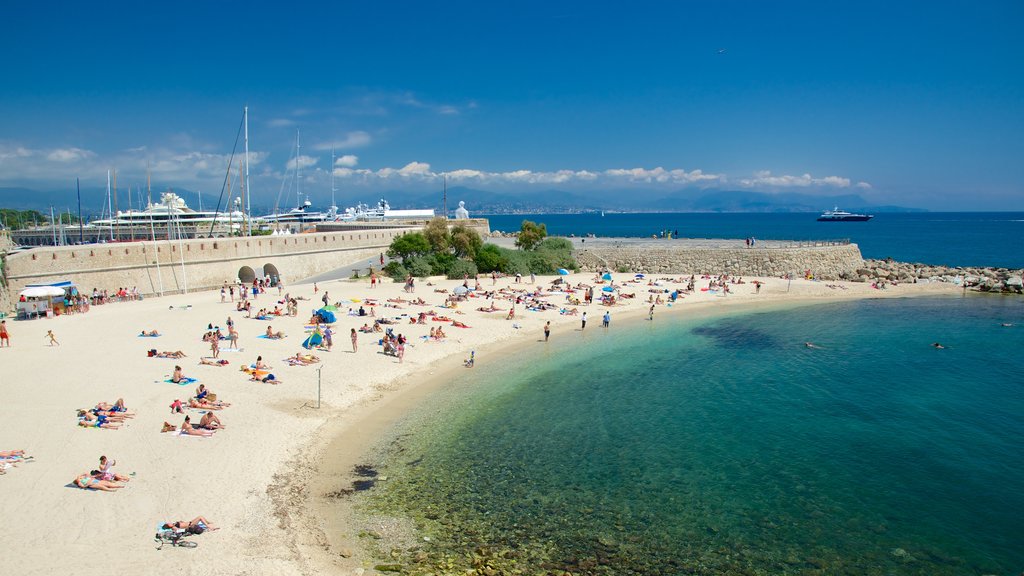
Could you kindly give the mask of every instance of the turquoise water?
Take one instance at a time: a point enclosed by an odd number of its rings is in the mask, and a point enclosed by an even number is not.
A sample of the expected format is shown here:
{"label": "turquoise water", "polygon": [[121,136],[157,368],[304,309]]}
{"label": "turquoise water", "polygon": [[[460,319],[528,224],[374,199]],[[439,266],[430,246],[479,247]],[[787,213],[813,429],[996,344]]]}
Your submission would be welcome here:
{"label": "turquoise water", "polygon": [[[370,492],[367,508],[410,516],[432,542],[421,562],[472,568],[472,561],[539,574],[566,570],[579,574],[1019,574],[1024,568],[1024,355],[1024,302],[1019,298],[971,297],[848,302],[690,322],[662,314],[652,322],[554,335],[552,344],[538,344],[514,362],[500,365],[480,356],[471,380],[442,396],[399,436],[384,466],[389,479]],[[940,351],[929,346],[937,340],[948,347]]]}

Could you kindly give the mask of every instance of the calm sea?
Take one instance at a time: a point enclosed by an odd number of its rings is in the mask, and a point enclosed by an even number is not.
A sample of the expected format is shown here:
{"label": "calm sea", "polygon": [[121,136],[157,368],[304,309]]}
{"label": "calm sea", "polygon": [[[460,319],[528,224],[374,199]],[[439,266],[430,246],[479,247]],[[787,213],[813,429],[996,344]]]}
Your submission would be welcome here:
{"label": "calm sea", "polygon": [[694,238],[756,238],[778,240],[815,240],[847,238],[858,244],[864,257],[880,259],[891,257],[900,261],[952,266],[987,266],[1024,268],[1024,253],[1017,244],[1024,235],[1024,212],[983,213],[880,213],[868,222],[816,222],[816,214],[769,214],[663,213],[595,214],[497,215],[487,216],[492,230],[517,231],[524,219],[546,223],[549,234],[580,236],[593,233],[599,236],[647,237],[665,230],[678,231],[680,236]]}
{"label": "calm sea", "polygon": [[743,574],[1016,575],[1024,571],[1024,354],[1024,301],[1018,297],[968,297],[865,301],[828,304],[697,321],[663,315],[631,325],[559,333],[510,362],[478,356],[477,367],[403,426],[383,467],[390,479],[366,494],[366,509],[411,517],[429,540],[423,561],[472,568],[472,560],[535,574]]}

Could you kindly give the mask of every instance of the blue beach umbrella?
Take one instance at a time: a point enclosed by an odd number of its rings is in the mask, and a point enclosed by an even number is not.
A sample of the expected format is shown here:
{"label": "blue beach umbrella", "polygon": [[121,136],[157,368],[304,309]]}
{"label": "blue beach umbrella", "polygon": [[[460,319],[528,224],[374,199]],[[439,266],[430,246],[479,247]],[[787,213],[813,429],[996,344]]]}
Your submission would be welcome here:
{"label": "blue beach umbrella", "polygon": [[614,292],[615,288],[614,288],[610,286],[606,286],[601,289],[605,292]]}
{"label": "blue beach umbrella", "polygon": [[612,277],[610,273],[605,273],[602,277],[603,281],[604,280],[612,281]]}
{"label": "blue beach umbrella", "polygon": [[568,270],[567,270],[563,268],[559,268],[556,272],[560,275],[567,275],[569,274]]}
{"label": "blue beach umbrella", "polygon": [[639,273],[635,275],[635,278],[643,278],[646,276],[643,274],[639,274]]}

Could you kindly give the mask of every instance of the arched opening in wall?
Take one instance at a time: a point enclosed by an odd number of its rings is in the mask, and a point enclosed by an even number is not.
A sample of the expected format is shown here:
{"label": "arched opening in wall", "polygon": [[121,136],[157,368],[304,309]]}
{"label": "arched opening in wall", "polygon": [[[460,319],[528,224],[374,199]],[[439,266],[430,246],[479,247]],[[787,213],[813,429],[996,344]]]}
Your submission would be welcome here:
{"label": "arched opening in wall", "polygon": [[238,272],[238,277],[240,281],[244,284],[251,284],[255,280],[256,276],[254,271],[251,267],[247,266],[242,266]]}
{"label": "arched opening in wall", "polygon": [[278,282],[280,277],[279,272],[275,265],[268,263],[263,266],[263,273],[264,277],[270,278],[271,284],[276,286]]}

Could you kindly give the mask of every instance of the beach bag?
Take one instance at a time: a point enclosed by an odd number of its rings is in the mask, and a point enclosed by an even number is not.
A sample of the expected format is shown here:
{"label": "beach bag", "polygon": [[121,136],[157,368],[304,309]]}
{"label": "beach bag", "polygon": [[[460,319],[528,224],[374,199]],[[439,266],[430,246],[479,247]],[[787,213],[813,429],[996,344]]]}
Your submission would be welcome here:
{"label": "beach bag", "polygon": [[156,349],[152,349],[147,352],[147,356],[150,357],[155,357],[157,353],[157,351]]}

